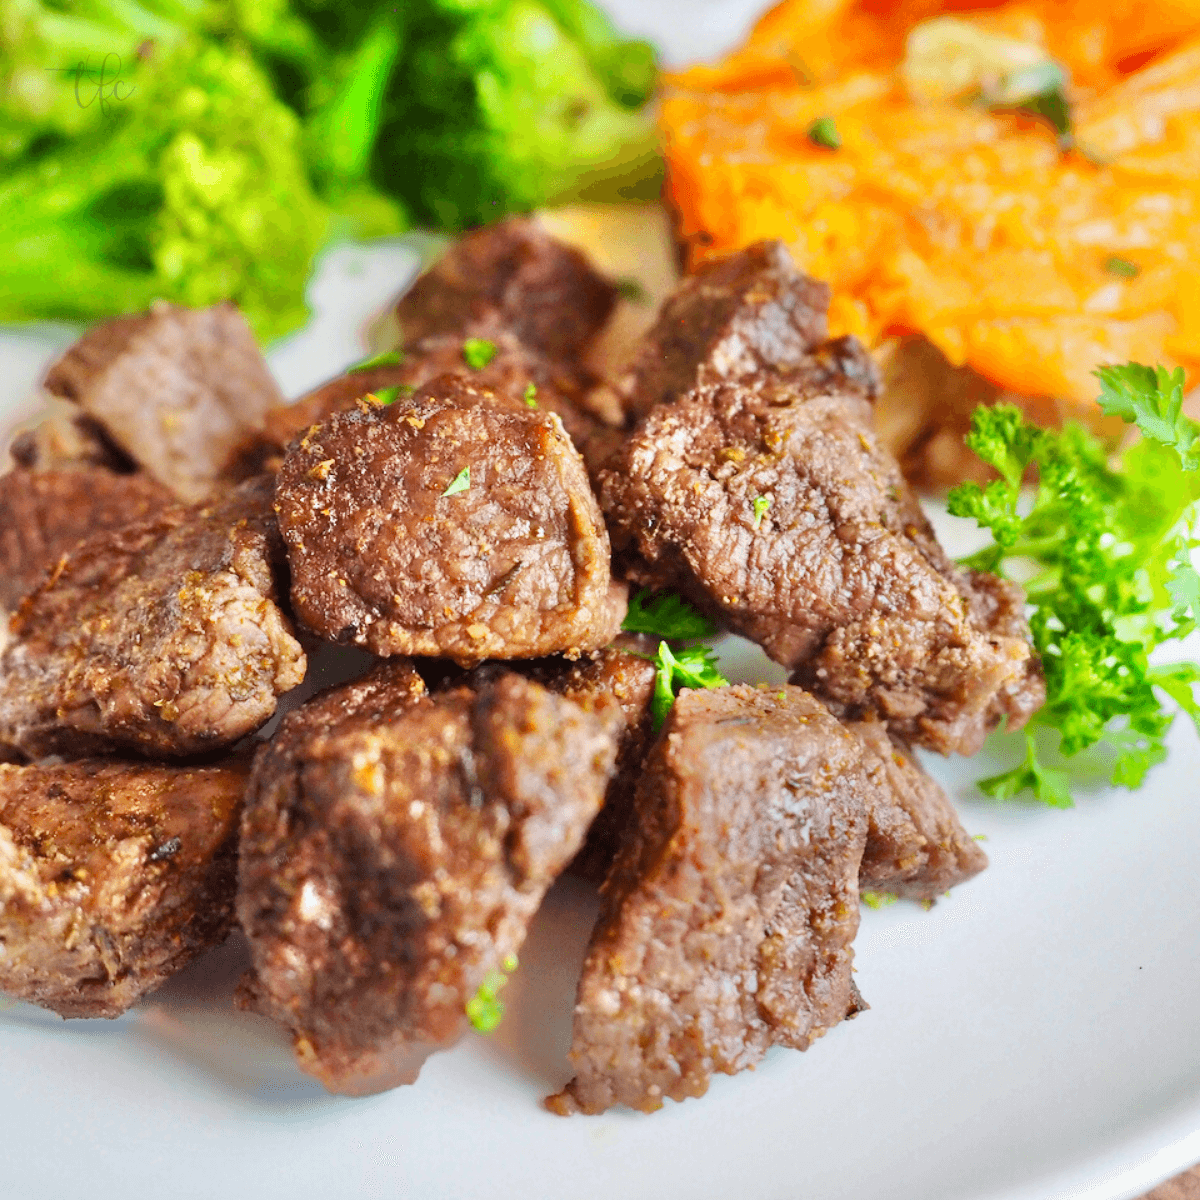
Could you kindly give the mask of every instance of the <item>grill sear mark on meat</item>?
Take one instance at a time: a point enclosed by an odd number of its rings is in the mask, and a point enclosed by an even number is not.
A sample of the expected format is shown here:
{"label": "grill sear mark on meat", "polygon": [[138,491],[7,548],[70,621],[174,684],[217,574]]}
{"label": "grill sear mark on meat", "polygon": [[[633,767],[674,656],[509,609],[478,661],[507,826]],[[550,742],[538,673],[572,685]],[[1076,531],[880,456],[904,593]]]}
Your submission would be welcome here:
{"label": "grill sear mark on meat", "polygon": [[62,556],[84,538],[148,518],[174,502],[170,492],[146,475],[119,475],[100,467],[81,467],[68,470],[30,470],[20,467],[0,476],[0,609],[15,607],[20,599],[33,589]]}
{"label": "grill sear mark on meat", "polygon": [[283,402],[246,321],[230,303],[196,311],[163,303],[144,314],[114,319],[92,328],[49,369],[44,385],[52,394],[74,401],[132,459],[186,503],[202,501],[225,482],[230,461],[251,433],[260,427],[266,410]]}
{"label": "grill sear mark on meat", "polygon": [[860,888],[918,900],[932,900],[984,870],[988,861],[981,848],[966,832],[950,800],[939,784],[921,768],[907,747],[893,737],[879,721],[867,720],[848,725],[861,742],[869,785],[864,795],[870,825],[859,880]]}
{"label": "grill sear mark on meat", "polygon": [[613,766],[619,717],[611,700],[585,707],[513,674],[428,697],[410,664],[399,659],[382,665],[363,681],[330,691],[286,717],[277,736],[256,758],[243,825],[238,913],[252,947],[253,971],[242,1000],[293,1029],[298,1063],[333,1091],[364,1095],[413,1080],[425,1056],[455,1040],[463,1030],[465,1007],[486,975],[517,951],[547,888],[578,848],[599,806]]}
{"label": "grill sear mark on meat", "polygon": [[[641,417],[657,404],[673,401],[699,386],[754,376],[765,370],[785,370],[806,365],[813,351],[828,338],[826,316],[830,293],[828,286],[797,271],[786,248],[780,242],[760,242],[738,253],[708,261],[684,281],[664,305],[656,321],[645,337],[629,378],[623,384],[631,415]],[[859,360],[872,393],[877,387],[869,359]]]}
{"label": "grill sear mark on meat", "polygon": [[588,951],[577,999],[571,1059],[576,1078],[547,1104],[557,1113],[598,1113],[618,1103],[653,1112],[666,1099],[703,1095],[714,1072],[735,1073],[754,1065],[773,1043],[801,1049],[862,1006],[851,979],[852,939],[858,927],[858,876],[868,825],[860,796],[865,784],[859,743],[816,700],[795,687],[765,691],[744,686],[681,692],[644,769],[637,791],[637,819],[604,886],[604,908]]}
{"label": "grill sear mark on meat", "polygon": [[30,755],[86,755],[121,749],[168,757],[209,752],[232,744],[271,718],[278,696],[301,683],[307,662],[280,607],[274,572],[283,555],[271,509],[272,481],[265,478],[245,483],[217,505],[196,509],[174,506],[156,516],[80,542],[24,602],[12,621],[12,636],[0,662],[0,737]]}
{"label": "grill sear mark on meat", "polygon": [[851,339],[817,346],[802,367],[703,386],[649,412],[599,473],[599,492],[616,549],[630,579],[642,584],[681,591],[796,673],[795,681],[830,702],[841,716],[879,715],[904,739],[943,752],[973,753],[1004,716],[1017,729],[1042,702],[1044,688],[1020,610],[1021,593],[1013,584],[962,572],[949,561],[894,462],[873,431],[866,353]]}
{"label": "grill sear mark on meat", "polygon": [[604,645],[616,634],[625,611],[625,589],[611,581],[609,539],[582,462],[555,415],[532,410],[457,376],[443,376],[406,402],[338,414],[309,433],[290,450],[280,470],[275,504],[292,571],[292,600],[299,619],[325,639],[359,644],[380,655],[408,654],[451,657],[462,663],[586,650]]}
{"label": "grill sear mark on meat", "polygon": [[49,1008],[66,1017],[116,1017],[202,952],[222,942],[232,926],[236,876],[236,833],[247,770],[242,766],[186,768],[105,760],[87,760],[60,765],[0,766],[0,992]]}
{"label": "grill sear mark on meat", "polygon": [[554,362],[578,362],[608,319],[617,301],[617,289],[595,271],[584,254],[549,235],[531,218],[514,218],[462,236],[413,286],[398,303],[396,313],[406,346],[438,334],[493,339],[506,331],[531,350]]}

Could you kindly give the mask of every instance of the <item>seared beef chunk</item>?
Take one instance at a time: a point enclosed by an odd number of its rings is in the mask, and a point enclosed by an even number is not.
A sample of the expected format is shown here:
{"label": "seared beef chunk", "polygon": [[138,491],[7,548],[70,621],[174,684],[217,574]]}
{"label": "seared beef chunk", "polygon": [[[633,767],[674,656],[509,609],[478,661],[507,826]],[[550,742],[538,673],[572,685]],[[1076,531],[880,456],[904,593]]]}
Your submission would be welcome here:
{"label": "seared beef chunk", "polygon": [[254,976],[244,992],[249,1003],[292,1028],[299,1065],[334,1091],[363,1095],[413,1080],[425,1054],[452,1042],[463,1030],[465,1007],[487,975],[517,951],[546,889],[578,848],[602,798],[616,753],[616,717],[611,701],[590,710],[512,674],[427,698],[412,667],[400,661],[384,664],[361,682],[330,691],[291,714],[256,760],[243,822],[238,913],[251,944]]}
{"label": "seared beef chunk", "polygon": [[522,672],[554,692],[586,704],[607,693],[617,701],[623,719],[616,768],[606,793],[604,805],[588,832],[587,841],[571,865],[573,871],[597,883],[602,882],[614,860],[633,807],[635,789],[654,735],[651,708],[657,670],[649,659],[654,655],[658,641],[645,635],[620,634],[611,645],[586,655],[575,663],[559,658],[533,664]]}
{"label": "seared beef chunk", "polygon": [[352,408],[369,395],[393,387],[401,388],[400,402],[442,374],[463,374],[475,385],[500,393],[529,407],[557,413],[576,446],[587,460],[594,441],[602,439],[607,428],[580,405],[589,380],[564,365],[556,364],[525,347],[510,333],[497,333],[492,341],[497,352],[483,368],[472,368],[464,356],[464,338],[458,334],[429,337],[405,350],[402,362],[343,374],[288,405],[268,412],[263,435],[256,440],[257,454],[249,459],[252,465],[275,469],[288,446],[311,427]]}
{"label": "seared beef chunk", "polygon": [[[828,286],[797,271],[784,245],[776,241],[759,243],[737,253],[705,263],[668,299],[644,340],[626,389],[631,412],[638,418],[659,403],[673,401],[698,386],[753,376],[765,370],[783,370],[804,366],[813,350],[827,338]],[[874,388],[874,375],[868,358],[857,362],[864,373],[863,382]]]}
{"label": "seared beef chunk", "polygon": [[514,218],[465,235],[406,293],[397,306],[397,316],[406,346],[428,337],[444,334],[492,339],[507,331],[528,348],[555,362],[577,361],[606,322],[617,300],[617,288],[599,276],[580,252],[547,235],[533,219]]}
{"label": "seared beef chunk", "polygon": [[271,507],[271,480],[248,481],[218,505],[198,510],[174,506],[140,522],[88,538],[63,557],[50,576],[24,602],[12,621],[12,637],[0,661],[0,737],[30,755],[81,755],[124,749],[164,756],[190,755],[230,745],[265,722],[275,710],[276,698],[302,681],[306,658],[279,606],[273,568],[282,555]]}
{"label": "seared beef chunk", "polygon": [[230,460],[269,408],[283,401],[245,320],[230,303],[193,311],[163,303],[144,315],[117,318],[91,329],[51,367],[44,384],[52,394],[75,401],[126,454],[186,502],[203,500],[223,481]]}
{"label": "seared beef chunk", "polygon": [[222,942],[232,925],[236,877],[236,832],[246,774],[244,767],[179,768],[99,759],[58,765],[0,766],[0,992],[53,1009],[65,1017],[116,1017],[205,950]]}
{"label": "seared beef chunk", "polygon": [[930,901],[982,871],[987,865],[986,855],[965,831],[952,804],[940,785],[922,769],[905,746],[889,735],[883,724],[873,720],[853,723],[849,727],[861,740],[870,786],[864,795],[870,825],[859,880],[862,889]]}
{"label": "seared beef chunk", "polygon": [[1019,591],[1011,585],[963,574],[948,560],[894,462],[873,433],[868,396],[842,368],[851,348],[826,346],[815,351],[807,366],[787,374],[701,388],[648,414],[600,474],[600,494],[618,554],[625,556],[628,576],[645,585],[682,591],[797,673],[796,681],[831,702],[842,716],[878,713],[901,737],[939,751],[973,753],[1004,715],[1014,729],[1039,705],[1044,689],[1019,616]]}
{"label": "seared beef chunk", "polygon": [[119,475],[97,466],[76,469],[35,471],[19,468],[0,476],[0,609],[11,608],[42,579],[61,557],[85,537],[148,518],[172,503],[171,493],[146,475]]}
{"label": "seared beef chunk", "polygon": [[852,939],[858,927],[858,874],[868,828],[860,796],[866,786],[858,743],[817,701],[797,688],[764,690],[739,686],[681,693],[645,766],[637,792],[637,819],[604,887],[605,905],[587,955],[578,994],[571,1059],[577,1077],[548,1104],[556,1112],[598,1113],[617,1103],[652,1112],[667,1098],[703,1095],[714,1071],[732,1074],[755,1064],[773,1043],[801,1049],[862,1006],[851,981]]}
{"label": "seared beef chunk", "polygon": [[292,599],[299,619],[323,638],[362,645],[379,655],[408,654],[451,657],[462,663],[580,651],[603,646],[616,634],[625,611],[625,590],[611,581],[609,540],[582,462],[555,415],[531,409],[458,376],[444,376],[412,397],[382,408],[369,406],[337,415],[305,435],[288,454],[280,470],[275,505],[292,569]]}

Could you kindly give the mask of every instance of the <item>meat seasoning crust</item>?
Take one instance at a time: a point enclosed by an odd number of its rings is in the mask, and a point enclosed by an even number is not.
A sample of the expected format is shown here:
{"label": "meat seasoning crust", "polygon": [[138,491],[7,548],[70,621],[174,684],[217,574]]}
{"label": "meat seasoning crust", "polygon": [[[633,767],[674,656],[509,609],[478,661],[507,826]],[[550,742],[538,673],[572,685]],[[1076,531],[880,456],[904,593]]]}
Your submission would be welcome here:
{"label": "meat seasoning crust", "polygon": [[205,509],[171,507],[152,518],[87,539],[67,555],[13,617],[11,639],[0,660],[0,737],[31,756],[96,754],[122,749],[169,757],[193,755],[231,745],[270,719],[278,696],[301,683],[307,660],[278,604],[274,571],[282,555],[270,507],[271,481],[263,478],[243,485],[221,503]]}
{"label": "meat seasoning crust", "polygon": [[223,942],[232,924],[236,871],[236,833],[246,772],[243,766],[183,768],[88,759],[63,765],[0,766],[0,992],[52,1009],[65,1017],[116,1017],[199,954]]}
{"label": "meat seasoning crust", "polygon": [[742,686],[681,693],[645,766],[637,794],[637,821],[603,887],[605,906],[591,941],[579,987],[570,1057],[577,1076],[547,1104],[555,1113],[598,1113],[616,1104],[654,1112],[665,1100],[703,1095],[714,1072],[732,1074],[754,1065],[773,1043],[800,1049],[863,1006],[851,979],[852,947],[859,920],[857,880],[868,828],[860,797],[865,787],[859,743],[816,700],[797,688],[763,690]]}
{"label": "meat seasoning crust", "polygon": [[523,658],[561,652],[573,654],[607,644],[618,631],[625,609],[625,589],[611,581],[609,539],[583,464],[556,415],[541,412],[455,376],[442,376],[411,398],[383,407],[368,404],[315,427],[290,450],[279,472],[275,504],[292,571],[292,600],[299,620],[327,640],[363,645],[375,654],[446,656],[465,664],[489,658]]}
{"label": "meat seasoning crust", "polygon": [[245,989],[245,1002],[292,1028],[299,1064],[333,1091],[361,1095],[413,1081],[424,1057],[461,1034],[465,1008],[487,974],[516,952],[545,891],[577,850],[599,806],[614,763],[619,717],[611,700],[586,709],[514,674],[430,697],[407,662],[384,663],[363,681],[327,692],[288,716],[255,763],[243,826],[238,913],[251,945],[254,972]]}

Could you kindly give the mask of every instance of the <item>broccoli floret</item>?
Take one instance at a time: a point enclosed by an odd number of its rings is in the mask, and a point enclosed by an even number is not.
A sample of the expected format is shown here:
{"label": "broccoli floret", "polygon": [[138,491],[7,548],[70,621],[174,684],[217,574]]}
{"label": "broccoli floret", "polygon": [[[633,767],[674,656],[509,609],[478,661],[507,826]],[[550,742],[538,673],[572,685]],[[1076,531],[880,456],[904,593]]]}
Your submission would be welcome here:
{"label": "broccoli floret", "polygon": [[0,320],[39,317],[93,318],[142,309],[156,296],[197,307],[232,298],[261,338],[267,341],[301,325],[307,316],[302,297],[313,259],[329,227],[329,211],[314,194],[301,154],[299,119],[274,96],[265,75],[242,49],[189,41],[142,64],[137,92],[89,136],[39,156],[0,184]]}
{"label": "broccoli floret", "polygon": [[[529,210],[580,188],[590,180],[627,171],[655,155],[655,132],[649,112],[632,110],[609,92],[629,98],[631,85],[611,82],[621,68],[596,69],[600,59],[619,65],[624,46],[604,22],[588,21],[584,5],[556,2],[553,7],[570,16],[571,29],[552,14],[551,5],[534,0],[435,0],[409,9],[406,40],[386,98],[386,119],[375,158],[375,178],[383,189],[398,193],[418,216],[448,229],[492,221],[510,211]],[[630,61],[645,52],[636,47]]]}

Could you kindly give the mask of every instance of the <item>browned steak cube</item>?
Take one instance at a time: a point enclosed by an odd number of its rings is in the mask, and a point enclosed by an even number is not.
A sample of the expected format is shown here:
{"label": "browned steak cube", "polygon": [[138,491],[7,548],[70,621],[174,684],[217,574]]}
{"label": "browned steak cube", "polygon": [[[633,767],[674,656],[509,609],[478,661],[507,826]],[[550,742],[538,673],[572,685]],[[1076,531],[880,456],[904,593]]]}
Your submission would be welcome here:
{"label": "browned steak cube", "polygon": [[616,769],[606,792],[604,805],[589,830],[585,845],[571,865],[572,871],[599,884],[603,881],[615,858],[627,822],[631,819],[637,782],[654,736],[651,707],[657,671],[652,661],[657,645],[656,639],[644,635],[620,634],[611,645],[590,653],[573,663],[560,658],[534,664],[523,672],[552,691],[584,703],[594,702],[599,696],[610,695],[619,705],[622,721]]}
{"label": "browned steak cube", "polygon": [[292,599],[299,619],[325,639],[359,644],[378,654],[445,656],[463,663],[587,650],[606,644],[616,634],[625,611],[625,590],[611,580],[608,536],[583,463],[554,414],[531,409],[458,376],[443,376],[411,398],[336,415],[304,436],[288,453],[279,473],[275,504],[292,571]]}
{"label": "browned steak cube", "polygon": [[253,978],[245,989],[248,1003],[292,1028],[299,1065],[334,1091],[361,1095],[413,1081],[426,1054],[455,1040],[464,1028],[466,1006],[487,976],[518,950],[546,889],[577,850],[602,800],[616,752],[616,716],[610,703],[586,708],[513,674],[426,698],[421,682],[407,662],[385,663],[363,681],[330,691],[292,713],[256,760],[243,824],[238,912],[253,954]]}
{"label": "browned steak cube", "polygon": [[51,400],[49,413],[33,427],[24,429],[14,436],[9,446],[9,453],[14,465],[23,468],[45,470],[85,469],[103,467],[118,473],[131,473],[136,465],[111,442],[97,421],[79,412],[74,404]]}
{"label": "browned steak cube", "polygon": [[556,1113],[598,1113],[618,1103],[649,1112],[671,1099],[703,1095],[714,1072],[735,1073],[754,1065],[773,1043],[801,1049],[862,1006],[851,979],[852,941],[859,925],[857,879],[868,827],[861,796],[865,786],[859,743],[817,701],[796,687],[768,690],[738,686],[681,693],[645,766],[637,791],[637,819],[604,886],[605,905],[588,951],[577,997],[571,1058],[576,1074],[565,1090],[547,1102]]}
{"label": "browned steak cube", "polygon": [[504,331],[512,334],[522,344],[551,360],[576,361],[609,318],[617,298],[617,288],[601,277],[579,251],[549,236],[533,219],[513,218],[462,236],[431,269],[421,276],[398,304],[397,317],[407,346],[432,335],[491,338]]}
{"label": "browned steak cube", "polygon": [[145,519],[173,503],[173,496],[162,486],[146,475],[121,475],[97,466],[66,470],[28,470],[21,467],[0,476],[0,609],[11,609],[55,566],[61,556],[86,537]]}
{"label": "browned steak cube", "polygon": [[590,445],[606,428],[580,404],[589,380],[565,365],[557,364],[522,345],[511,333],[501,332],[491,340],[496,354],[481,368],[472,368],[464,354],[464,338],[460,335],[431,336],[405,349],[402,362],[343,373],[289,405],[268,412],[257,455],[251,463],[276,467],[289,445],[313,426],[354,407],[361,399],[397,386],[401,391],[400,402],[442,374],[462,374],[477,386],[492,390],[531,408],[558,413],[573,442],[587,460]]}
{"label": "browned steak cube", "polygon": [[245,320],[230,303],[193,311],[163,303],[143,315],[113,319],[90,330],[49,369],[44,385],[53,394],[75,401],[127,455],[186,502],[205,499],[224,478],[230,460],[271,407],[283,401]]}
{"label": "browned steak cube", "polygon": [[[707,261],[666,301],[653,327],[647,332],[625,388],[631,413],[638,418],[660,403],[673,401],[698,386],[753,376],[765,370],[784,370],[804,365],[812,351],[827,338],[828,286],[799,272],[780,241],[760,242],[732,255]],[[873,388],[874,375],[868,358],[859,363]]]}
{"label": "browned steak cube", "polygon": [[849,727],[862,743],[870,786],[864,795],[870,825],[859,880],[861,889],[921,900],[932,900],[985,869],[988,857],[964,829],[951,801],[939,784],[921,768],[909,750],[875,720],[850,723]]}
{"label": "browned steak cube", "polygon": [[600,494],[617,552],[626,558],[628,577],[647,586],[680,590],[798,674],[795,681],[836,705],[841,715],[877,714],[904,738],[939,751],[973,753],[1005,714],[1012,728],[1024,722],[1043,696],[1040,672],[1019,619],[992,620],[973,594],[977,583],[952,565],[871,424],[869,399],[842,370],[843,346],[832,358],[819,349],[802,371],[704,388],[650,412],[600,474]]}
{"label": "browned steak cube", "polygon": [[61,765],[0,766],[0,992],[49,1008],[66,1017],[116,1017],[202,952],[222,942],[232,926],[236,875],[236,835],[247,770],[243,766],[186,768],[101,760],[87,760]]}
{"label": "browned steak cube", "polygon": [[283,554],[271,509],[272,481],[266,478],[246,483],[217,505],[196,509],[174,506],[153,517],[85,540],[68,552],[12,619],[12,637],[0,661],[0,737],[30,755],[84,755],[121,749],[162,756],[186,756],[229,746],[271,718],[278,696],[302,682],[306,658],[279,606],[275,570]]}

